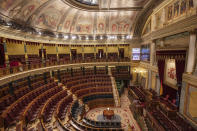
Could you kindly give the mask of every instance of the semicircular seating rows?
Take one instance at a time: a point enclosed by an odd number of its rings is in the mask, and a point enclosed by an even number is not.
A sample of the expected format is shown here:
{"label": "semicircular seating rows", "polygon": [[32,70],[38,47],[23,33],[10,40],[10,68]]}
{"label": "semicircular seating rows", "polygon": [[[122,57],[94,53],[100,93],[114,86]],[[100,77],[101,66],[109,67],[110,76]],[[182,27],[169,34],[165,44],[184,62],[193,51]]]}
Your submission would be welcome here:
{"label": "semicircular seating rows", "polygon": [[[2,106],[0,106],[1,115],[1,119],[3,124],[3,128],[7,130],[11,129],[15,129],[17,131],[32,131],[36,130],[43,131],[51,131],[56,128],[60,128],[63,130],[98,130],[107,130],[107,128],[101,127],[95,127],[95,125],[89,125],[79,121],[82,120],[86,111],[86,106],[94,107],[90,102],[98,101],[97,105],[104,103],[98,100],[105,99],[109,99],[112,104],[113,102],[112,83],[110,77],[107,73],[106,68],[97,68],[97,71],[93,68],[89,68],[85,70],[81,69],[74,69],[71,71],[70,69],[59,71],[54,71],[54,78],[48,73],[47,75],[35,76],[35,78],[31,77],[31,83],[27,79],[21,80],[21,87],[13,86],[16,87],[11,95],[7,88],[3,88],[0,103],[2,103]],[[120,127],[114,128],[108,127],[112,130],[122,130]]]}

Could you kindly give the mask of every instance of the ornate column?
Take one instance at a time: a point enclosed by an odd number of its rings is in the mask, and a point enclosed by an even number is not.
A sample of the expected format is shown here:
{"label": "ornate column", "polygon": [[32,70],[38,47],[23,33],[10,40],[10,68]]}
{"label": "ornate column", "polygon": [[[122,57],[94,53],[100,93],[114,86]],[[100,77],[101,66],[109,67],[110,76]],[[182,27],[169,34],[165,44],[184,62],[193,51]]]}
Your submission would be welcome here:
{"label": "ornate column", "polygon": [[[25,57],[25,61],[28,62],[28,56],[26,43],[25,41],[22,42],[24,46]],[[28,64],[27,62],[26,64]]]}
{"label": "ornate column", "polygon": [[43,44],[41,42],[41,46],[42,56],[42,61],[43,65],[45,62],[44,53],[43,48],[44,50]]}
{"label": "ornate column", "polygon": [[117,47],[118,55],[118,59],[120,59],[120,55],[119,52],[120,54],[119,50],[120,48],[119,47],[120,45],[118,43]]}
{"label": "ornate column", "polygon": [[187,66],[186,71],[189,75],[190,74],[194,71],[195,60],[196,56],[196,32],[195,31],[191,31],[190,34],[189,49],[188,53]]}
{"label": "ornate column", "polygon": [[186,94],[186,83],[182,81],[182,85],[180,98],[179,107],[179,112],[182,114],[184,114],[185,98]]}
{"label": "ornate column", "polygon": [[106,59],[108,59],[108,45],[106,43]]}
{"label": "ornate column", "polygon": [[150,45],[150,52],[151,50],[150,57],[150,63],[151,65],[155,65],[156,64],[155,60],[156,62],[155,56],[156,58],[155,54],[156,56],[155,49],[156,51],[155,46],[155,41],[154,39]]}
{"label": "ornate column", "polygon": [[71,45],[69,43],[69,49],[70,53],[69,51],[70,57],[70,61],[72,61],[72,57],[71,50]]}
{"label": "ornate column", "polygon": [[156,78],[156,92],[159,97],[160,94],[160,89],[161,85],[159,75],[157,73]]}
{"label": "ornate column", "polygon": [[6,67],[7,67],[11,66],[9,64],[9,59],[8,55],[7,46],[6,38],[3,38],[3,42],[5,55],[5,61]]}
{"label": "ornate column", "polygon": [[57,62],[59,62],[59,55],[58,44],[55,45],[56,49],[56,52]]}
{"label": "ornate column", "polygon": [[152,83],[152,71],[150,70],[148,70],[148,89],[151,89]]}
{"label": "ornate column", "polygon": [[96,45],[94,45],[94,57],[96,60]]}
{"label": "ornate column", "polygon": [[82,46],[82,59],[85,60],[84,57],[84,43]]}

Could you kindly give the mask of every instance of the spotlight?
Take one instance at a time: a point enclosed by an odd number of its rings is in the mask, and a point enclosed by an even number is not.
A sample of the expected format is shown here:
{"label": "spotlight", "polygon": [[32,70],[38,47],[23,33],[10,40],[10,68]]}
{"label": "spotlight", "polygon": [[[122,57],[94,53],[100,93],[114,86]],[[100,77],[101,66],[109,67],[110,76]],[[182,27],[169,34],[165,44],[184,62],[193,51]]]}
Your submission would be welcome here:
{"label": "spotlight", "polygon": [[76,36],[74,34],[72,37],[72,40],[75,40],[76,38]]}
{"label": "spotlight", "polygon": [[68,39],[68,35],[65,35],[64,38],[67,39]]}

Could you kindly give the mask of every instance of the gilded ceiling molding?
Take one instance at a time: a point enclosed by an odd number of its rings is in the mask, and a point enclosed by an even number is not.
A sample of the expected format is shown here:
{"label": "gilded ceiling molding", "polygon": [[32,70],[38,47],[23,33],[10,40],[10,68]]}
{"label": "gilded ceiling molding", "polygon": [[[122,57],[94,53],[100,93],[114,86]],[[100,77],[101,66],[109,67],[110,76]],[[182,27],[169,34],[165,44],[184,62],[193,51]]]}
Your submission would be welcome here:
{"label": "gilded ceiling molding", "polygon": [[187,83],[197,87],[197,76],[195,76],[191,74],[184,73],[183,76],[183,81]]}
{"label": "gilded ceiling molding", "polygon": [[43,4],[38,8],[34,11],[34,13],[30,16],[29,17],[26,22],[27,24],[31,24],[33,16],[37,14],[38,16],[38,12],[39,14],[41,10],[48,5],[56,1],[53,0],[49,0]]}
{"label": "gilded ceiling molding", "polygon": [[104,40],[76,40],[78,41],[70,40],[64,40],[56,38],[50,37],[46,37],[37,35],[29,34],[31,33],[26,33],[19,31],[8,28],[9,27],[0,26],[0,37],[12,39],[24,41],[36,42],[43,43],[56,44],[60,44],[69,45],[73,43],[78,44],[84,45],[89,44],[93,44],[97,45],[102,44],[112,44],[110,43],[119,44],[136,44],[132,42],[132,38],[131,40],[114,40],[110,41]]}
{"label": "gilded ceiling molding", "polygon": [[153,9],[157,6],[162,2],[164,1],[162,0],[150,0],[147,4],[139,14],[137,18],[136,19],[135,23],[133,24],[134,26],[133,25],[134,29],[133,36],[136,37],[138,37],[142,35],[142,31],[146,22],[149,17],[153,12]]}
{"label": "gilded ceiling molding", "polygon": [[107,8],[100,8],[100,7],[96,5],[97,6],[86,5],[88,4],[83,4],[79,2],[78,2],[75,0],[62,0],[64,3],[74,8],[85,11],[93,11],[97,12],[102,11],[102,12],[115,11],[140,11],[144,8],[142,6],[126,7],[121,7],[111,8],[113,7]]}
{"label": "gilded ceiling molding", "polygon": [[158,67],[150,64],[151,63],[140,61],[139,67],[141,67],[148,70],[152,71],[156,73],[158,73]]}
{"label": "gilded ceiling molding", "polygon": [[152,32],[151,35],[152,39],[157,39],[168,36],[176,34],[183,32],[187,32],[192,30],[197,29],[197,15],[192,15],[194,16],[191,16],[185,19],[179,21],[175,23],[169,25],[165,27],[158,30]]}
{"label": "gilded ceiling molding", "polygon": [[[63,25],[68,15],[72,10],[72,8],[68,8],[65,12],[61,18],[61,19],[57,27],[63,27]],[[60,28],[57,28],[57,32],[58,32]]]}

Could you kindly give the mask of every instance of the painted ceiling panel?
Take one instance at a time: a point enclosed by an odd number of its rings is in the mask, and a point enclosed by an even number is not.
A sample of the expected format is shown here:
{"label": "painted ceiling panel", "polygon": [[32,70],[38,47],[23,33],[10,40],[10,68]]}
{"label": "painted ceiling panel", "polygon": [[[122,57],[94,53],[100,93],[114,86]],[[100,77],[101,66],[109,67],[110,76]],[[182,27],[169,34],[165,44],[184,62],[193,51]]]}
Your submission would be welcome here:
{"label": "painted ceiling panel", "polygon": [[74,32],[71,33],[80,34],[91,34],[93,33],[94,17],[94,12],[81,11],[78,16],[76,22]]}
{"label": "painted ceiling panel", "polygon": [[98,34],[102,34],[106,33],[106,25],[107,23],[106,22],[108,14],[108,13],[99,12],[98,14],[97,12],[97,16],[95,17],[97,17],[97,21],[95,22],[97,22],[96,25],[96,33]]}
{"label": "painted ceiling panel", "polygon": [[[61,27],[59,31],[61,32],[70,33],[71,29],[71,26],[73,22],[71,21],[74,21],[74,18],[76,14],[77,12],[77,10],[72,8],[67,9],[69,10],[69,11],[66,16],[66,17],[63,22],[62,27],[62,29]],[[73,15],[74,13],[75,15]],[[73,13],[70,13],[71,12]]]}
{"label": "painted ceiling panel", "polygon": [[34,17],[35,21],[33,21],[32,25],[39,28],[42,28],[54,31],[56,31],[58,27],[57,28],[59,21],[60,23],[60,20],[62,16],[69,7],[70,6],[65,6],[64,3],[59,0],[58,0],[56,1],[55,1],[51,3],[42,9],[42,10],[39,14]]}
{"label": "painted ceiling panel", "polygon": [[9,16],[13,17],[14,19],[18,19],[24,21],[26,21],[36,10],[38,8],[43,4],[47,2],[49,0],[41,0],[43,1],[38,0],[34,0],[28,1],[30,0],[25,0],[19,4],[12,9],[13,10],[9,12]]}
{"label": "painted ceiling panel", "polygon": [[[1,15],[13,20],[24,23],[38,30],[47,30],[51,31],[64,33],[83,34],[131,34],[133,23],[139,11],[133,11],[119,10],[95,11],[83,10],[74,7],[65,2],[67,0],[0,0],[0,13]],[[139,7],[143,7],[148,0],[111,0],[107,2],[110,6],[110,8],[116,8]]]}
{"label": "painted ceiling panel", "polygon": [[112,34],[126,34],[130,32],[132,27],[132,25],[137,13],[136,11],[124,11],[120,12],[112,12],[110,16],[109,27],[110,25],[110,32],[112,32]]}

